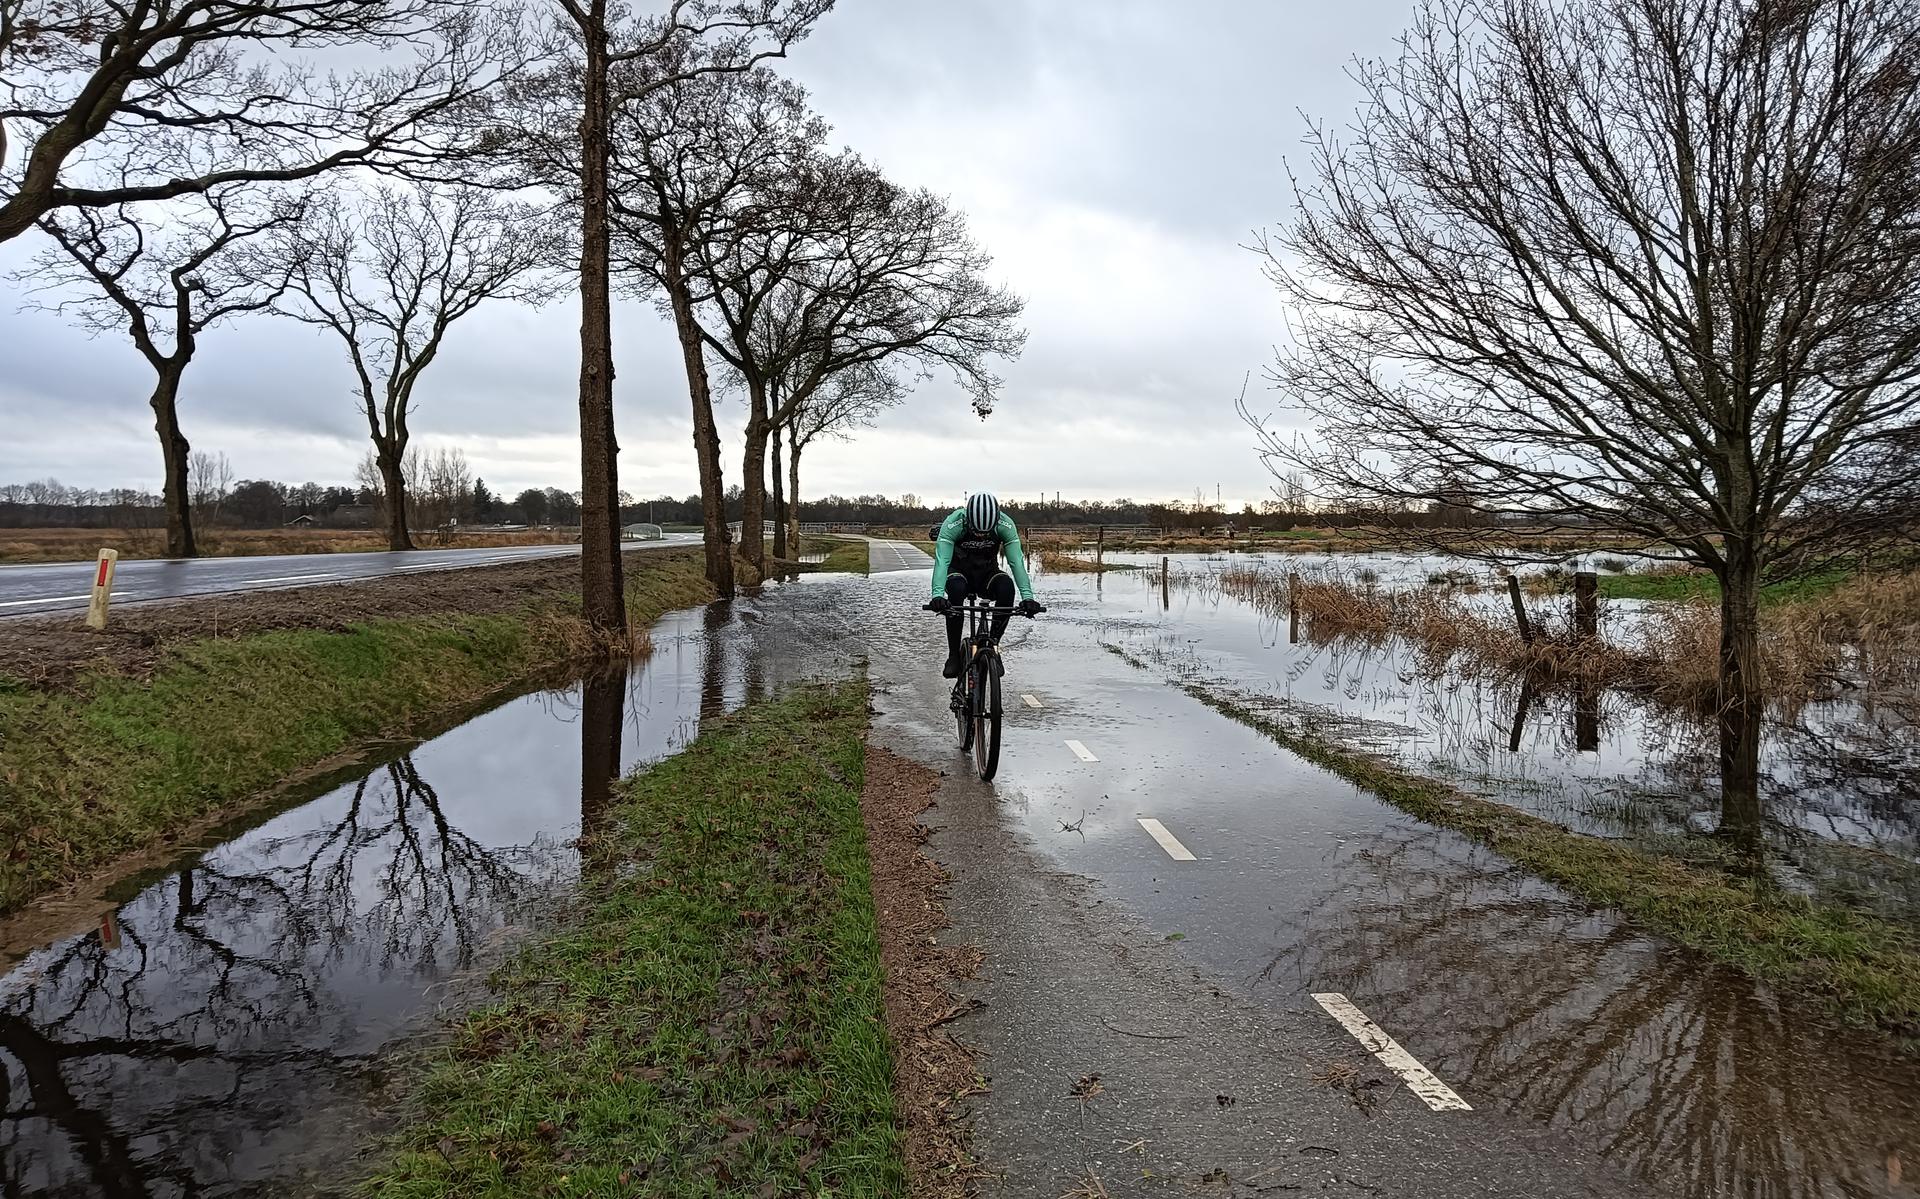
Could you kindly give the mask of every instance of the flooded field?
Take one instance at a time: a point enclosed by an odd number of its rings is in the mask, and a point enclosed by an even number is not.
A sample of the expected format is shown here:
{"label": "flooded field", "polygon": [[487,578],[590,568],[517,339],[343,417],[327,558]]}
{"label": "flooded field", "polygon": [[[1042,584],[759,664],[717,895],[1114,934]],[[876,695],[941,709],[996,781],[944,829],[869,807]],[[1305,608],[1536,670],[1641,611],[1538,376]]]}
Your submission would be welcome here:
{"label": "flooded field", "polygon": [[[1274,558],[1273,570],[1335,569],[1351,577],[1362,571],[1384,589],[1418,585],[1449,567],[1445,560],[1405,555],[1242,555],[1176,559],[1173,585],[1163,594],[1157,569],[1107,573],[1104,577],[1055,575],[1048,584],[1096,588],[1104,623],[1100,639],[1168,673],[1437,777],[1584,832],[1611,837],[1655,837],[1706,831],[1717,820],[1717,744],[1711,723],[1633,690],[1556,688],[1537,690],[1516,679],[1488,678],[1455,663],[1437,669],[1430,656],[1397,638],[1317,637],[1307,621],[1296,629],[1218,587],[1193,584],[1204,573]],[[1920,919],[1920,731],[1905,711],[1842,698],[1774,712],[1763,751],[1764,794],[1787,879],[1897,918]],[[1602,635],[1627,637],[1646,603],[1614,601],[1602,606]],[[1481,597],[1490,607],[1506,603],[1505,597],[1490,591]]]}
{"label": "flooded field", "polygon": [[843,673],[851,663],[835,643],[795,644],[757,634],[773,610],[792,621],[829,605],[837,580],[817,579],[769,590],[764,597],[672,614],[653,629],[654,654],[628,669],[508,700],[440,735],[336,778],[163,869],[119,882],[98,908],[97,924],[47,943],[6,946],[0,989],[0,1195],[275,1195],[324,1187],[376,1134],[383,1091],[382,1058],[485,994],[480,975],[567,890],[580,868],[576,842],[604,816],[610,778],[683,747],[705,719],[803,675]]}

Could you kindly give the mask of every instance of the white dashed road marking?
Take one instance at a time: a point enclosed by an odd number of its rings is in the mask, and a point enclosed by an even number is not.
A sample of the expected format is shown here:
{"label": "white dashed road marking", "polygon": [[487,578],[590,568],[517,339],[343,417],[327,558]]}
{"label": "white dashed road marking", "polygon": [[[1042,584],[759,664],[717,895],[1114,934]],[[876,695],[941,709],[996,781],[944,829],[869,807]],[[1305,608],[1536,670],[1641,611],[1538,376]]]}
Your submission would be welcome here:
{"label": "white dashed road marking", "polygon": [[1082,742],[1072,739],[1066,739],[1065,744],[1081,761],[1091,763],[1099,760]]}
{"label": "white dashed road marking", "polygon": [[316,573],[308,574],[275,577],[252,580],[253,583],[260,584],[328,579],[338,577],[336,573]]}
{"label": "white dashed road marking", "polygon": [[[62,597],[49,597],[21,600],[0,602],[0,608],[64,602],[71,602],[90,599],[90,593],[81,595]],[[112,598],[119,598],[127,594],[124,590],[111,592]]]}
{"label": "white dashed road marking", "polygon": [[1021,698],[1027,706],[1038,709],[1043,707],[1041,700],[1030,694],[1023,694]]}
{"label": "white dashed road marking", "polygon": [[1138,822],[1168,854],[1174,861],[1195,861],[1198,859],[1155,818],[1139,818]]}
{"label": "white dashed road marking", "polygon": [[1315,993],[1313,998],[1386,1066],[1402,1077],[1409,1088],[1435,1111],[1472,1111],[1471,1107],[1354,1005],[1343,993]]}

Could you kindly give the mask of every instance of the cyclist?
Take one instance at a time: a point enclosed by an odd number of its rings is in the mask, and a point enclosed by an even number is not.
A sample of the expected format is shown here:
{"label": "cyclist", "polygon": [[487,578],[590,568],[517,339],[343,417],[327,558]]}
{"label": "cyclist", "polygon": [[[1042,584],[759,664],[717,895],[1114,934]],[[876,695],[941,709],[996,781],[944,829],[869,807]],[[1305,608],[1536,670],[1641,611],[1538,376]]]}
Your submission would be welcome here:
{"label": "cyclist", "polygon": [[[1029,618],[1045,609],[1034,600],[1017,527],[989,492],[972,494],[964,506],[953,511],[938,528],[930,608],[945,614],[949,653],[942,677],[957,678],[964,667],[960,642],[963,618],[956,606],[970,596],[982,596],[1001,609],[992,616],[991,635],[998,643],[1014,609],[1016,586],[1020,599],[1016,610]],[[998,566],[1003,552],[1012,577]]]}

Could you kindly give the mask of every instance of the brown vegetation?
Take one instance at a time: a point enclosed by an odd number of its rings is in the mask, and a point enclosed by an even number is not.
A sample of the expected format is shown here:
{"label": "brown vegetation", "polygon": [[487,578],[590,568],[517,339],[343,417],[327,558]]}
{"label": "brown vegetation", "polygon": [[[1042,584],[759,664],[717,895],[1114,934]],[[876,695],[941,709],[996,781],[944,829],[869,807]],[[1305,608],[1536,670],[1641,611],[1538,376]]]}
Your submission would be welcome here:
{"label": "brown vegetation", "polygon": [[[1536,600],[1529,612],[1535,639],[1526,644],[1502,606],[1471,598],[1474,589],[1444,584],[1392,592],[1338,572],[1299,575],[1296,587],[1277,571],[1243,567],[1183,578],[1186,587],[1217,588],[1277,620],[1297,611],[1307,635],[1317,640],[1349,638],[1375,642],[1399,636],[1425,653],[1432,668],[1460,661],[1478,671],[1530,676],[1537,683],[1561,680],[1649,689],[1672,702],[1706,710],[1716,696],[1721,608],[1709,600],[1650,604],[1627,640],[1584,639],[1574,632],[1570,599]],[[1850,688],[1862,688],[1885,703],[1920,705],[1920,572],[1862,576],[1823,594],[1770,607],[1762,614],[1762,662],[1767,692],[1775,701],[1795,706]]]}
{"label": "brown vegetation", "polygon": [[872,869],[872,884],[885,980],[886,1021],[895,1056],[894,1081],[906,1133],[907,1158],[915,1195],[930,1199],[968,1195],[976,1169],[957,1107],[964,1097],[983,1088],[972,1051],[944,1031],[948,1022],[971,1006],[949,992],[953,980],[973,976],[981,960],[977,946],[941,944],[937,937],[949,924],[941,901],[948,874],[920,849],[928,833],[918,817],[934,804],[940,778],[935,772],[879,747],[867,746],[863,805]]}
{"label": "brown vegetation", "polygon": [[[0,530],[0,563],[81,561],[95,557],[101,548],[114,548],[127,560],[165,557],[165,530],[151,529],[26,528]],[[381,531],[367,529],[281,528],[261,530],[200,529],[197,540],[203,556],[232,556],[385,551],[389,547]],[[577,543],[578,529],[559,528],[493,532],[462,532],[428,535],[429,545],[453,548],[478,548]]]}

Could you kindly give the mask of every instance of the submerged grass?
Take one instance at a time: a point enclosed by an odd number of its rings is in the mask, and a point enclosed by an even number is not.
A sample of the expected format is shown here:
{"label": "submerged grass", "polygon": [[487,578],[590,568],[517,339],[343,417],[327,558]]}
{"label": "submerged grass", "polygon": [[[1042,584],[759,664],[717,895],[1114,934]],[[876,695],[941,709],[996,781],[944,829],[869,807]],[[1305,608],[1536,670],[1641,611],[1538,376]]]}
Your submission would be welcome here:
{"label": "submerged grass", "polygon": [[861,807],[867,691],[857,682],[803,688],[707,724],[690,748],[616,788],[604,827],[583,844],[586,895],[579,915],[501,974],[499,1002],[464,1019],[416,1092],[414,1117],[372,1190],[395,1199],[479,1196],[775,1195],[894,1196],[907,1185],[882,1008],[880,957]]}
{"label": "submerged grass", "polygon": [[[1456,831],[1591,902],[1614,909],[1649,928],[1771,984],[1809,996],[1846,1022],[1872,1026],[1900,1038],[1909,1049],[1920,1051],[1920,945],[1911,928],[1788,893],[1737,871],[1718,843],[1688,840],[1686,859],[1580,833],[1417,774],[1313,732],[1290,725],[1240,699],[1189,680],[1174,683],[1202,703],[1269,736],[1284,747],[1423,821]],[[1108,650],[1142,670],[1147,663],[1113,645]]]}
{"label": "submerged grass", "polygon": [[[173,648],[149,680],[94,673],[60,690],[0,686],[0,845],[0,912],[12,910],[45,890],[75,880],[128,852],[156,847],[197,821],[370,741],[403,736],[419,725],[602,650],[579,617],[577,597],[533,601],[517,613],[480,615],[451,613],[368,622],[347,632],[290,630],[188,642]],[[696,554],[664,552],[627,563],[628,605],[633,625],[642,630],[662,613],[711,598]]]}

